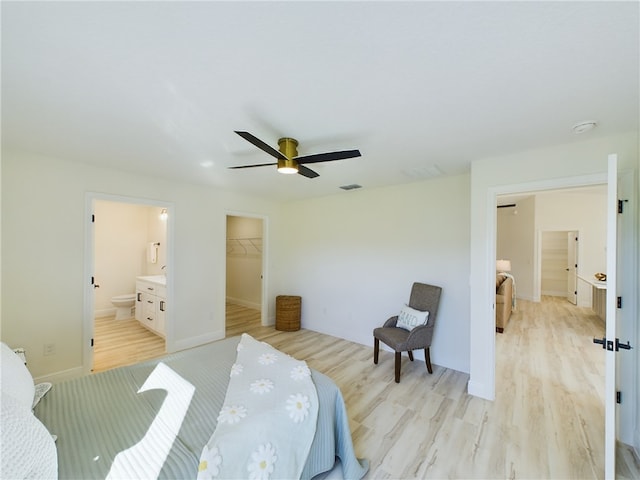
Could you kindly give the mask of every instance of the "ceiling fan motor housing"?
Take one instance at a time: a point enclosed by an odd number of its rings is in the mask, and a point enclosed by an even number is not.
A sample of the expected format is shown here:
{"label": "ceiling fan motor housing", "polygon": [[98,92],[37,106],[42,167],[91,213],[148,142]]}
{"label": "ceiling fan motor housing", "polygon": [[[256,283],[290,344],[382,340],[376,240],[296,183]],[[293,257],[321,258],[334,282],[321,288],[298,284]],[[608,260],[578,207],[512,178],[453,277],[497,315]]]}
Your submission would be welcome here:
{"label": "ceiling fan motor housing", "polygon": [[280,152],[284,154],[289,160],[298,156],[297,146],[299,145],[298,141],[292,138],[285,137],[279,139],[278,142]]}
{"label": "ceiling fan motor housing", "polygon": [[285,137],[278,140],[279,148],[280,152],[288,158],[284,159],[278,159],[278,171],[285,174],[298,173],[299,169],[297,160],[292,159],[298,156],[297,148],[298,141],[292,138]]}

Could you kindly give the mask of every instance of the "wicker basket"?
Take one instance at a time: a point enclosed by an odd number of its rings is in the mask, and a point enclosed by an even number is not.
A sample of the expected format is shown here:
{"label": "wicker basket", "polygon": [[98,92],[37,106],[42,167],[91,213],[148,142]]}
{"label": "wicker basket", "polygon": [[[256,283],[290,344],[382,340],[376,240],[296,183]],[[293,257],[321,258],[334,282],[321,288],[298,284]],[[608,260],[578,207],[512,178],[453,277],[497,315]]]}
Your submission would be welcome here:
{"label": "wicker basket", "polygon": [[276,330],[287,331],[296,331],[300,329],[301,311],[301,296],[285,296],[281,295],[276,297]]}

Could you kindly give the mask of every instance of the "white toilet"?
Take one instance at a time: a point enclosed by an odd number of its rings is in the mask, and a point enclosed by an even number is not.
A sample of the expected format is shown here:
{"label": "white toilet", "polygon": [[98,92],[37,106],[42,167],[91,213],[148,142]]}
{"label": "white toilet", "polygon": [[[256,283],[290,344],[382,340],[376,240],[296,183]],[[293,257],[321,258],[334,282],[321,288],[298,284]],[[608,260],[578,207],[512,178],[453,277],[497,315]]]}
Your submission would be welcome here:
{"label": "white toilet", "polygon": [[133,317],[132,310],[135,304],[137,294],[133,293],[129,294],[115,296],[111,298],[111,302],[116,308],[116,313],[115,320],[123,320],[128,319]]}

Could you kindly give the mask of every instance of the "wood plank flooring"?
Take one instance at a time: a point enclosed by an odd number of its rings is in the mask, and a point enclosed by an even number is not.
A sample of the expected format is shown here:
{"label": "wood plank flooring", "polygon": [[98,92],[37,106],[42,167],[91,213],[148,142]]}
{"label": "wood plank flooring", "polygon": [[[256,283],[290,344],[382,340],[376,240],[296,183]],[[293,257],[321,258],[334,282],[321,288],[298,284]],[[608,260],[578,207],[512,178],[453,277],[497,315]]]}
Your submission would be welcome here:
{"label": "wood plank flooring", "polygon": [[165,354],[165,340],[146,329],[134,318],[126,320],[115,320],[115,316],[97,317],[94,324],[94,355],[93,372],[96,373],[118,367],[138,363],[147,359],[156,358]]}
{"label": "wood plank flooring", "polygon": [[[246,332],[297,358],[306,360],[309,366],[331,377],[341,389],[347,406],[357,456],[370,459],[370,470],[366,478],[431,478],[588,479],[604,477],[604,407],[602,398],[604,387],[604,357],[602,350],[593,346],[592,337],[603,337],[604,325],[589,309],[578,308],[561,299],[546,296],[541,303],[520,301],[504,333],[496,335],[496,401],[490,402],[466,394],[468,375],[435,365],[433,375],[428,374],[422,361],[411,362],[403,356],[401,384],[394,383],[393,353],[381,350],[379,365],[373,365],[373,348],[304,329],[296,332],[282,332],[260,325],[259,311],[231,304],[227,305],[227,337]],[[619,449],[618,479],[640,478],[638,461],[628,446]]]}

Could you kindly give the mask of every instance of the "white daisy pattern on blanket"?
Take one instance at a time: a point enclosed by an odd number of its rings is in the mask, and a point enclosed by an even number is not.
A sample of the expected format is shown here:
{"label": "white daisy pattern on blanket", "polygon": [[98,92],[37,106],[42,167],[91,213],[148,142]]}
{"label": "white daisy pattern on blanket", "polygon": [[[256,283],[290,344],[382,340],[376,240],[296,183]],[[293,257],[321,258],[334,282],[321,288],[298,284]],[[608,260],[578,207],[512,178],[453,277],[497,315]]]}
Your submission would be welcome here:
{"label": "white daisy pattern on blanket", "polygon": [[261,395],[269,392],[275,387],[272,381],[268,379],[260,379],[250,384],[250,391],[255,394],[259,394]]}
{"label": "white daisy pattern on blanket", "polygon": [[276,362],[277,358],[277,355],[273,353],[266,353],[261,355],[258,359],[258,362],[262,365],[270,365]]}
{"label": "white daisy pattern on blanket", "polygon": [[296,423],[302,422],[306,417],[308,413],[310,405],[308,397],[304,395],[300,394],[291,395],[287,401],[287,405],[286,407],[289,412],[290,418]]}
{"label": "white daisy pattern on blanket", "polygon": [[[222,460],[219,454],[217,446],[210,449],[206,445],[204,449],[199,467],[199,472],[206,472],[209,474],[205,478],[214,478],[218,476],[219,472],[219,468],[221,464]],[[197,478],[201,478],[200,473]]]}
{"label": "white daisy pattern on blanket", "polygon": [[230,376],[235,376],[241,374],[244,368],[243,365],[236,363],[233,365],[232,366],[230,372]]}
{"label": "white daisy pattern on blanket", "polygon": [[243,406],[231,405],[233,406],[223,406],[220,413],[218,417],[218,421],[222,423],[234,424],[237,423],[247,415],[247,409]]}
{"label": "white daisy pattern on blanket", "polygon": [[303,380],[309,377],[310,377],[311,373],[309,369],[306,365],[297,365],[292,369],[290,373],[290,377],[294,380]]}
{"label": "white daisy pattern on blanket", "polygon": [[[310,370],[305,362],[297,360],[275,349],[266,343],[257,341],[247,334],[243,334],[238,345],[236,361],[231,369],[229,383],[224,402],[218,417],[218,423],[201,455],[198,479],[232,478],[271,479],[291,479],[300,477],[314,438],[318,413],[318,397]],[[285,456],[277,452],[286,452]]]}
{"label": "white daisy pattern on blanket", "polygon": [[250,462],[247,467],[249,474],[249,479],[254,480],[265,480],[269,479],[274,470],[274,468],[277,458],[276,453],[271,444],[267,443],[266,445],[260,445],[257,451],[253,452]]}

